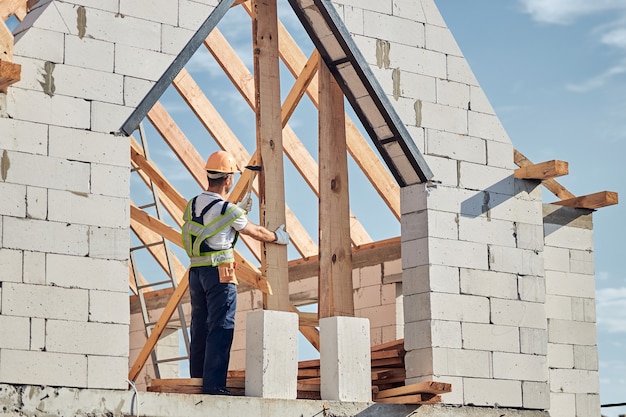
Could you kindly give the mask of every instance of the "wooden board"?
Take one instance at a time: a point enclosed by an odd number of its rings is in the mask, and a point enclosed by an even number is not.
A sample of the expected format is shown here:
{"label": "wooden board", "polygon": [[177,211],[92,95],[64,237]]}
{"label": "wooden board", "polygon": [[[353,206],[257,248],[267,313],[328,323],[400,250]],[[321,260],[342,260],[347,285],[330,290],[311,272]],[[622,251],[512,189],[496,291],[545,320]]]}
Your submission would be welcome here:
{"label": "wooden board", "polygon": [[552,203],[552,204],[575,208],[596,209],[612,205],[618,204],[618,193],[609,191],[604,191],[579,197],[576,197]]}
{"label": "wooden board", "polygon": [[520,179],[526,179],[545,180],[569,174],[568,173],[568,163],[564,161],[553,160],[542,163],[527,165],[514,171],[514,177]]}

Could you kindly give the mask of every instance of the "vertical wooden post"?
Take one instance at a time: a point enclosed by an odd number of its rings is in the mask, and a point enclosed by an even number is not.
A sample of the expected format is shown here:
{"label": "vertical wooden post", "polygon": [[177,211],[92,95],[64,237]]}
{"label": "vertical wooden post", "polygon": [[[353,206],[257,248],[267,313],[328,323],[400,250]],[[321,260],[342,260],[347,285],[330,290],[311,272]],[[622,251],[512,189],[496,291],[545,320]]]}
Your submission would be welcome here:
{"label": "vertical wooden post", "polygon": [[[272,230],[286,222],[285,207],[283,153],[278,42],[278,21],[276,0],[253,0],[253,33],[254,63],[256,98],[257,147],[260,152],[261,162],[263,168],[259,176],[261,224]],[[271,243],[262,245],[262,271],[271,285],[274,295],[265,295],[264,308],[273,310],[290,311],[288,279],[287,247]]]}
{"label": "vertical wooden post", "polygon": [[346,136],[346,127],[343,93],[325,63],[321,61],[318,71],[319,83],[319,214],[319,299],[318,314],[320,318],[335,316],[354,316],[350,228]]}

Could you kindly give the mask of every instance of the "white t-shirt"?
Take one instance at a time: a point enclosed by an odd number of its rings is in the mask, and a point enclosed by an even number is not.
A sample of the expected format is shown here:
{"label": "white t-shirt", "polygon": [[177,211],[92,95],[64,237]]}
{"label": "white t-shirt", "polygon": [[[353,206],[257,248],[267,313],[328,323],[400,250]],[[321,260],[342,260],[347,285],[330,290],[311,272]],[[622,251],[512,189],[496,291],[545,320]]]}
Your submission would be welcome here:
{"label": "white t-shirt", "polygon": [[[226,227],[215,235],[207,239],[206,241],[211,248],[215,250],[220,250],[230,248],[235,237],[235,232],[243,229],[248,223],[247,216],[244,214],[235,220],[231,225],[231,227]],[[199,216],[204,208],[216,199],[223,199],[219,194],[212,192],[206,191],[196,197],[194,216]],[[204,225],[208,224],[217,217],[221,215],[221,211],[224,203],[217,203],[204,215],[203,219]]]}

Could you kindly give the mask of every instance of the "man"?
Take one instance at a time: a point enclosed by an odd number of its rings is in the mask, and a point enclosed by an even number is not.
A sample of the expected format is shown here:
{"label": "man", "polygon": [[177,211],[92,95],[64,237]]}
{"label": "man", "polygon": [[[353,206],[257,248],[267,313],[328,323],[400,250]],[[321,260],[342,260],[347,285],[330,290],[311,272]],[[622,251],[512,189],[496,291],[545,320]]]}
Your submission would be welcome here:
{"label": "man", "polygon": [[251,209],[252,201],[248,193],[238,205],[224,201],[234,183],[234,173],[239,172],[234,159],[229,153],[220,150],[210,155],[205,166],[208,178],[208,190],[190,200],[184,213],[183,242],[190,259],[189,283],[192,311],[191,326],[190,371],[192,378],[203,378],[203,393],[215,395],[232,395],[226,388],[226,379],[233,336],[237,294],[236,285],[234,251],[233,247],[240,232],[259,241],[285,245],[289,243],[289,235],[285,230],[283,225],[272,231],[250,222],[245,214]]}

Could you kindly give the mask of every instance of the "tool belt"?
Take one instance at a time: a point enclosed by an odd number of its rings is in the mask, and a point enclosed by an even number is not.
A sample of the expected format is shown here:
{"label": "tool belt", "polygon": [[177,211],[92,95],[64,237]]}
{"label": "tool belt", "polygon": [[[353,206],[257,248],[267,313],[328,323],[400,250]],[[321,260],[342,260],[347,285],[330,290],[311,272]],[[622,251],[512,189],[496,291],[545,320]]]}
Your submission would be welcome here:
{"label": "tool belt", "polygon": [[224,263],[217,266],[218,270],[220,283],[226,284],[230,283],[238,285],[238,281],[236,277],[235,271],[236,267],[236,262],[231,262],[229,263]]}

